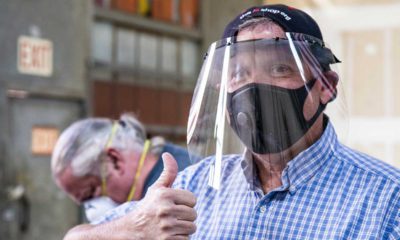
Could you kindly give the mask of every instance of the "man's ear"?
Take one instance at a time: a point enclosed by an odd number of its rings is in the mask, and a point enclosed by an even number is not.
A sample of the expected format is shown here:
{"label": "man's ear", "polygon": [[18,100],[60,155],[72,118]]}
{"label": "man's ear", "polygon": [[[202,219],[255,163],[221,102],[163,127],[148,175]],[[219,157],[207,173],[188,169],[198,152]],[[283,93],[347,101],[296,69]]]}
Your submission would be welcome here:
{"label": "man's ear", "polygon": [[324,74],[323,78],[321,82],[322,87],[321,88],[321,102],[322,104],[326,104],[331,101],[332,101],[336,98],[337,94],[337,85],[339,80],[339,76],[338,75],[335,71],[330,70],[323,73]]}
{"label": "man's ear", "polygon": [[109,171],[115,173],[119,174],[123,174],[124,172],[125,166],[125,160],[121,154],[117,149],[113,148],[109,148],[107,151],[107,158],[109,167]]}

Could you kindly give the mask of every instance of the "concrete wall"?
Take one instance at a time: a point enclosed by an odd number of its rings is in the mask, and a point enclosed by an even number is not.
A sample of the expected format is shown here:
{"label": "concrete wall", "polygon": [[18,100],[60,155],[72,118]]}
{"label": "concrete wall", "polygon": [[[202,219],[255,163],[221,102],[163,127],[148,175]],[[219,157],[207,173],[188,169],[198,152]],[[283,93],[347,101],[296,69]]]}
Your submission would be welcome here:
{"label": "concrete wall", "polygon": [[[1,118],[0,129],[1,133],[0,146],[0,239],[20,240],[31,239],[61,239],[67,230],[79,221],[78,207],[58,189],[52,180],[50,168],[50,154],[38,156],[31,151],[31,141],[33,128],[37,126],[48,126],[61,132],[68,125],[84,114],[83,108],[87,94],[86,67],[91,21],[90,5],[91,1],[71,0],[35,0],[31,1],[19,0],[0,0],[0,114]],[[22,73],[18,70],[18,40],[20,36],[25,36],[49,40],[53,46],[53,73],[49,76],[45,76]],[[23,193],[19,196],[13,196],[9,194],[12,189],[20,189]],[[19,94],[12,90],[22,90]]]}
{"label": "concrete wall", "polygon": [[[89,1],[71,0],[67,1],[59,0],[37,0],[33,1],[15,0],[11,1],[7,0],[0,0],[0,52],[2,56],[0,59],[0,76],[2,81],[6,81],[9,88],[14,88],[37,92],[64,95],[84,96],[85,90],[84,80],[85,78],[85,63],[88,53],[89,21]],[[53,44],[53,57],[54,61],[53,74],[48,77],[43,77],[18,73],[17,65],[17,44],[19,36],[28,36],[42,38],[50,40]]]}

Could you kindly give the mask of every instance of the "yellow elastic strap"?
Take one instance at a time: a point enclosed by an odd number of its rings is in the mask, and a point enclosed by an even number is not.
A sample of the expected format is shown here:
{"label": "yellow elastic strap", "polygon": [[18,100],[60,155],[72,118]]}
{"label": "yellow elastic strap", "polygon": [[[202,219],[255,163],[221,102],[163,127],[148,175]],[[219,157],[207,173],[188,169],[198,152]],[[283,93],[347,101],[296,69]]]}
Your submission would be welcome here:
{"label": "yellow elastic strap", "polygon": [[[102,190],[102,195],[104,196],[108,195],[107,194],[106,180],[107,168],[104,156],[102,160],[101,176],[102,186],[101,184]],[[113,139],[117,131],[119,125],[117,121],[114,121],[111,131],[111,132],[104,148],[103,151],[107,151],[111,146]]]}
{"label": "yellow elastic strap", "polygon": [[133,184],[130,192],[128,196],[127,201],[131,201],[136,191],[137,182],[138,182],[144,162],[145,159],[150,146],[150,141],[148,140],[146,140],[144,144],[144,148],[140,158],[139,164],[137,168]]}

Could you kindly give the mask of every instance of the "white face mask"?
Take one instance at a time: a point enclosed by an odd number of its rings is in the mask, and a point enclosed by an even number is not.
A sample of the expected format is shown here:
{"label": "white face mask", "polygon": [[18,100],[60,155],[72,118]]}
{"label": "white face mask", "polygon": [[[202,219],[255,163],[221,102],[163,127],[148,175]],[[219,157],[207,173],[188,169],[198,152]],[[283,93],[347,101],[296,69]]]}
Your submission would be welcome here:
{"label": "white face mask", "polygon": [[83,204],[85,211],[86,217],[90,223],[92,223],[97,220],[102,216],[108,211],[118,206],[119,204],[115,202],[110,198],[106,196],[102,196],[102,197],[93,198],[83,202]]}

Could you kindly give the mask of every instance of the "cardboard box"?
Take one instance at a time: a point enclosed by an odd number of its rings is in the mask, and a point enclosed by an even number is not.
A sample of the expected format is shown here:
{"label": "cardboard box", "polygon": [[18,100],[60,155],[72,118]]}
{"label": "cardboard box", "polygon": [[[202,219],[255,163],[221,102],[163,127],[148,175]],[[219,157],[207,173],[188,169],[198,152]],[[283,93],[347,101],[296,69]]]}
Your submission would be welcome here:
{"label": "cardboard box", "polygon": [[139,0],[112,0],[111,5],[112,8],[121,11],[131,13],[137,13],[138,2],[137,1]]}
{"label": "cardboard box", "polygon": [[179,8],[180,12],[180,22],[184,27],[193,28],[197,27],[198,19],[199,0],[180,0],[180,4]]}
{"label": "cardboard box", "polygon": [[179,20],[179,1],[177,0],[153,0],[152,3],[151,10],[153,19],[160,20],[168,22],[178,22]]}

